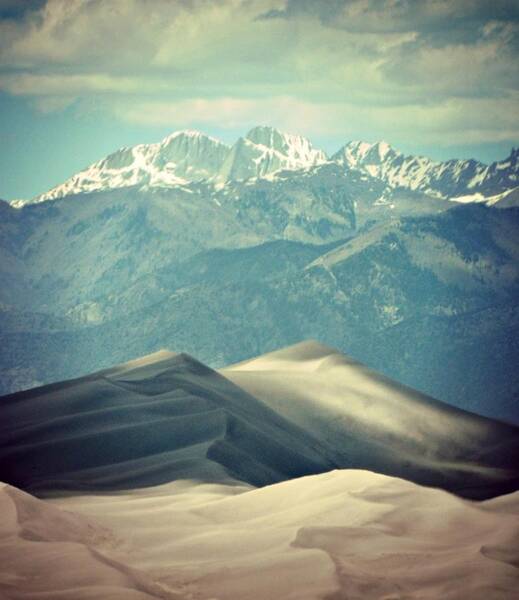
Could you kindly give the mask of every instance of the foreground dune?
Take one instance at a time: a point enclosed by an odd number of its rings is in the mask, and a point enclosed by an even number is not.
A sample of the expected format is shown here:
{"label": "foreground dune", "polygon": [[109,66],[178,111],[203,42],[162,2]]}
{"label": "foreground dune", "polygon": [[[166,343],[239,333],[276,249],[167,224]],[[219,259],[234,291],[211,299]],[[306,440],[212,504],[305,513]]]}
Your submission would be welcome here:
{"label": "foreground dune", "polygon": [[335,599],[362,600],[414,599],[425,600],[510,600],[519,586],[519,493],[480,503],[463,500],[448,493],[365,471],[347,470],[309,476],[257,489],[241,485],[202,484],[183,480],[156,487],[115,492],[52,497],[39,501],[11,488],[1,490],[2,508],[8,498],[11,513],[6,526],[4,515],[0,551],[12,558],[1,566],[0,597],[21,600],[28,598],[104,599],[109,598],[189,598],[231,600]]}
{"label": "foreground dune", "polygon": [[0,598],[12,600],[33,598],[55,600],[111,599],[116,600],[149,600],[153,598],[182,598],[178,595],[162,596],[160,587],[147,575],[120,562],[109,558],[110,551],[120,542],[114,538],[112,531],[81,515],[58,509],[11,486],[0,484],[0,555],[2,559],[0,570]]}

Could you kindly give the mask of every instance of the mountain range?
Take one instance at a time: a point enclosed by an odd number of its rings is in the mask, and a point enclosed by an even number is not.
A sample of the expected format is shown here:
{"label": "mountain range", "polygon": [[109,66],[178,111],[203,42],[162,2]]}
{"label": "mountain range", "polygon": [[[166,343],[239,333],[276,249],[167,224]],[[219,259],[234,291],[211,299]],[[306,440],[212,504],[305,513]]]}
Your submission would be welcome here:
{"label": "mountain range", "polygon": [[[120,149],[73,176],[62,184],[36,197],[32,202],[40,202],[78,194],[133,186],[168,187],[180,187],[203,181],[212,183],[216,189],[230,181],[253,180],[277,175],[284,171],[310,170],[324,164],[341,166],[341,170],[355,170],[381,181],[385,186],[385,195],[380,197],[381,201],[392,190],[401,188],[420,192],[433,197],[462,202],[486,202],[492,204],[499,202],[515,192],[519,184],[518,148],[513,150],[507,159],[486,165],[475,160],[452,160],[436,162],[421,156],[406,156],[385,142],[371,143],[355,141],[346,144],[329,158],[324,151],[313,148],[311,142],[302,136],[284,133],[271,127],[259,126],[252,129],[231,146],[198,131],[188,130],[175,132],[158,143],[139,145]],[[24,201],[16,201],[17,206],[23,205]]]}
{"label": "mountain range", "polygon": [[487,166],[475,161],[456,160],[439,163],[420,157],[406,157],[386,144],[349,143],[330,158],[303,138],[258,126],[230,147],[198,132],[175,132],[160,143],[121,149],[32,201],[12,205],[0,202],[0,277],[0,337],[1,391],[5,393],[86,373],[166,347],[180,348],[215,368],[313,337],[332,345],[401,382],[454,405],[498,418],[519,422],[517,359],[518,355],[519,229],[517,149],[506,159]]}

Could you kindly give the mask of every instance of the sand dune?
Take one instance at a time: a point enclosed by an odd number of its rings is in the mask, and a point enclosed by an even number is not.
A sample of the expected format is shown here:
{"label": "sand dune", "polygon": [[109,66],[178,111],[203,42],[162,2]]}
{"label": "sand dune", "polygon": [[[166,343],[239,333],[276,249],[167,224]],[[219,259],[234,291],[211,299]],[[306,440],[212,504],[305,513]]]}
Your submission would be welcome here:
{"label": "sand dune", "polygon": [[184,354],[160,353],[150,357],[72,381],[52,385],[4,397],[0,405],[0,478],[23,489],[62,488],[125,488],[156,484],[187,477],[211,481],[238,479],[254,485],[263,485],[311,473],[326,471],[334,466],[319,442],[217,373]]}
{"label": "sand dune", "polygon": [[181,600],[185,596],[172,592],[167,592],[144,572],[132,568],[128,565],[109,558],[110,553],[122,542],[116,539],[112,531],[81,515],[61,510],[11,486],[0,484],[0,554],[2,558],[0,569],[0,598],[12,600],[38,599],[59,600],[150,600],[160,598],[164,600]]}
{"label": "sand dune", "polygon": [[516,459],[519,454],[519,428],[470,413],[442,403],[384,377],[331,348],[309,341],[222,369],[221,373],[290,421],[320,440],[327,448],[334,461],[342,468],[362,468],[405,478],[422,484],[436,486],[473,498],[485,498],[516,490],[519,486],[519,470]]}
{"label": "sand dune", "polygon": [[[220,375],[187,355],[162,352],[82,378],[11,395],[0,399],[0,478],[10,483],[0,488],[0,555],[7,557],[0,566],[0,598],[12,600],[183,599],[197,600],[461,600],[509,600],[519,585],[519,492],[497,496],[517,487],[518,428],[457,410],[392,382],[331,349],[311,341],[227,368]],[[494,498],[476,503],[405,479],[453,490],[466,496]],[[38,500],[13,485],[38,493]]]}
{"label": "sand dune", "polygon": [[488,498],[518,489],[519,471],[514,459],[519,453],[519,428],[452,408],[387,379],[334,350],[313,342],[307,342],[221,370],[221,375],[185,354],[161,352],[78,379],[3,397],[0,403],[0,479],[26,490],[60,489],[125,489],[189,478],[207,482],[241,481],[256,487],[337,468],[362,468],[453,491],[470,498]]}
{"label": "sand dune", "polygon": [[[234,485],[209,484],[181,481],[143,489],[48,498],[45,502],[31,498],[29,522],[16,537],[12,530],[0,538],[0,545],[17,559],[3,565],[0,590],[7,598],[28,599],[37,588],[48,590],[46,598],[176,598],[234,600],[389,600],[462,600],[511,600],[519,585],[519,493],[480,503],[463,500],[443,491],[422,487],[403,480],[358,470],[344,470],[300,478],[257,489]],[[22,553],[30,557],[31,579],[12,594],[12,582],[26,576],[29,566]],[[62,559],[66,575],[60,576],[49,566]],[[39,542],[30,537],[37,530]]]}

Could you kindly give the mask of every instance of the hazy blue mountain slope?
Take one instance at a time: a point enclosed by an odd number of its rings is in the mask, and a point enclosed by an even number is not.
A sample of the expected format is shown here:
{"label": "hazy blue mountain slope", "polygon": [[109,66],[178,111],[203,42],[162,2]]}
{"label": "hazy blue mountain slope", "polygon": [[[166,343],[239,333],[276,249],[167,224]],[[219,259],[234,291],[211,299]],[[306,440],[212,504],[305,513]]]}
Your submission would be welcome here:
{"label": "hazy blue mountain slope", "polygon": [[489,415],[497,415],[501,418],[519,423],[519,374],[517,368],[519,352],[519,310],[515,304],[491,307],[456,316],[430,316],[411,319],[372,337],[370,345],[361,343],[357,353],[370,364],[376,365],[391,377],[432,393],[437,397],[459,406],[471,406],[474,411]]}
{"label": "hazy blue mountain slope", "polygon": [[[0,199],[0,304],[1,310],[11,307],[19,303],[27,294],[28,290],[26,272],[26,266],[20,253],[20,248],[26,234],[20,220],[20,211],[13,208],[6,202]],[[28,223],[27,229],[31,228]]]}
{"label": "hazy blue mountain slope", "polygon": [[151,274],[166,264],[181,261],[203,250],[217,247],[238,248],[277,239],[321,243],[342,239],[351,233],[355,226],[354,200],[360,182],[353,176],[335,173],[333,184],[329,175],[316,171],[300,178],[261,182],[251,187],[237,183],[235,188],[218,192],[203,184],[193,184],[189,187],[169,189],[161,188],[144,190],[134,187],[80,195],[26,206],[16,212],[16,228],[12,231],[2,230],[16,259],[23,262],[23,269],[12,268],[21,281],[33,290],[32,295],[20,299],[26,307],[64,314],[71,310],[84,316],[85,320],[98,320],[102,314],[102,307],[90,307],[91,298],[118,294],[132,282]]}
{"label": "hazy blue mountain slope", "polygon": [[518,321],[516,306],[519,292],[517,242],[519,217],[517,209],[497,211],[481,206],[462,206],[441,215],[400,219],[370,229],[348,240],[325,247],[278,240],[251,248],[206,251],[178,263],[174,261],[122,288],[117,296],[92,296],[92,302],[104,308],[104,316],[85,328],[79,320],[61,331],[16,331],[2,336],[2,365],[29,365],[54,379],[62,379],[166,347],[178,347],[217,367],[309,338],[331,344],[384,373],[440,399],[484,414],[519,420],[516,399],[519,379],[516,374]]}

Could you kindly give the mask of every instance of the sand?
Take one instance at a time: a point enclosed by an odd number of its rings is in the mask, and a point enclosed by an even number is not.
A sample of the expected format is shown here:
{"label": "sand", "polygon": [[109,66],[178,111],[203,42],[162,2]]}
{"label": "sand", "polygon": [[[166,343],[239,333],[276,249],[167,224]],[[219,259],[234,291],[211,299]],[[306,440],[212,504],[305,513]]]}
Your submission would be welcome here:
{"label": "sand", "polygon": [[455,409],[397,384],[329,348],[312,341],[233,366],[218,373],[186,355],[163,352],[85,377],[4,397],[0,402],[0,478],[9,484],[0,486],[0,599],[23,600],[175,599],[179,600],[510,600],[519,588],[519,494],[516,490],[518,428]]}
{"label": "sand", "polygon": [[519,489],[519,428],[455,408],[393,381],[333,349],[312,341],[308,341],[225,368],[220,371],[226,377],[293,423],[321,441],[327,448],[338,466],[367,469],[412,480],[418,483],[440,487],[470,498],[485,498]]}
{"label": "sand", "polygon": [[[33,500],[30,524],[14,535],[15,524],[0,536],[2,553],[11,557],[2,567],[0,591],[7,598],[197,598],[227,600],[321,599],[375,600],[404,599],[511,600],[519,587],[519,493],[479,503],[461,499],[441,490],[427,488],[399,479],[358,470],[343,470],[292,480],[254,490],[242,485],[205,484],[181,481],[150,488]],[[31,596],[32,591],[46,589],[50,596]],[[38,531],[37,541],[26,531]]]}
{"label": "sand", "polygon": [[121,541],[116,539],[112,531],[81,515],[58,509],[15,488],[1,484],[0,491],[0,598],[12,600],[33,599],[58,600],[88,600],[96,598],[105,600],[150,600],[154,598],[182,599],[181,595],[163,593],[162,587],[144,573],[109,557],[113,550]]}
{"label": "sand", "polygon": [[205,481],[242,480],[253,485],[264,485],[303,475],[326,471],[336,467],[319,441],[213,370],[184,354],[160,353],[151,357],[78,379],[3,397],[0,405],[0,479],[27,490],[64,488],[77,489],[124,489],[158,484],[181,478],[194,478]]}

